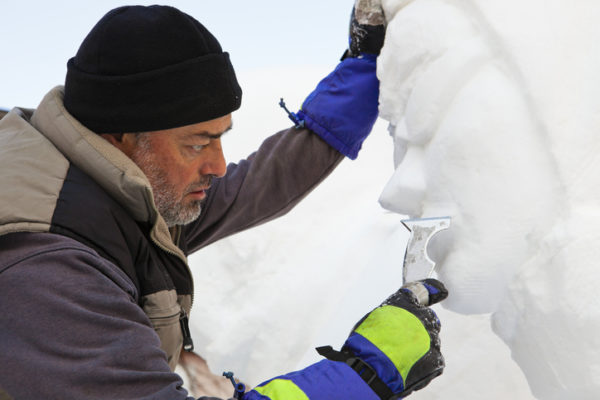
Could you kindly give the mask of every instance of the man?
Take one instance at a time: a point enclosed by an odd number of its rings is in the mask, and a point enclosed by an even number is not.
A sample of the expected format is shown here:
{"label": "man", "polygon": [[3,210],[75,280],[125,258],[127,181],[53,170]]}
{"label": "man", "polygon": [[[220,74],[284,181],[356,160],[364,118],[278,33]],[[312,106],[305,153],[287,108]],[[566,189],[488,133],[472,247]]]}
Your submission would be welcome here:
{"label": "man", "polygon": [[[186,255],[217,240],[286,213],[331,172],[344,156],[355,158],[377,115],[377,84],[374,61],[383,41],[382,12],[377,26],[368,27],[353,19],[353,42],[340,66],[315,89],[298,114],[290,114],[298,126],[268,138],[247,160],[226,167],[219,138],[233,127],[231,113],[240,107],[242,94],[228,57],[212,34],[194,18],[174,8],[162,6],[128,6],[109,11],[85,38],[75,57],[69,60],[65,85],[49,92],[36,110],[14,109],[0,121],[3,198],[0,219],[0,366],[0,387],[12,398],[188,398],[179,378],[173,373],[182,349],[192,351],[193,343],[187,326],[194,290]],[[272,380],[244,395],[246,399],[268,398],[276,400],[303,393],[308,398],[388,398],[421,388],[444,369],[438,341],[439,321],[404,288],[358,323],[342,351],[322,350],[327,359],[299,372]],[[431,303],[444,299],[447,293],[438,281],[421,283]]]}

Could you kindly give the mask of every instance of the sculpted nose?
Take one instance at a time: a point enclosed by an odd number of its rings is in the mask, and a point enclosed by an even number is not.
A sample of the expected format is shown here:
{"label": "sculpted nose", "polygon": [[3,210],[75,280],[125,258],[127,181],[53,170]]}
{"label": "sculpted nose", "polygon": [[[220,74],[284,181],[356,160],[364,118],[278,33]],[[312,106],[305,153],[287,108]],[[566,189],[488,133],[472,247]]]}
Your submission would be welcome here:
{"label": "sculpted nose", "polygon": [[408,150],[405,156],[384,188],[379,200],[382,207],[393,212],[411,216],[421,216],[426,187],[426,182],[423,161],[423,149],[417,146],[411,146]]}

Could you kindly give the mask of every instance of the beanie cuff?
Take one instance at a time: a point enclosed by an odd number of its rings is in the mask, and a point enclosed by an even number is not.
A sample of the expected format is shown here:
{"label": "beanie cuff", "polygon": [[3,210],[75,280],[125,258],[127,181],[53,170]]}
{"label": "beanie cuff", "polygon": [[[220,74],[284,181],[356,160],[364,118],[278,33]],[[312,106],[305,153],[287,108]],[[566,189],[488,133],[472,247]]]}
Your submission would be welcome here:
{"label": "beanie cuff", "polygon": [[79,69],[75,63],[75,58],[70,59],[67,66],[64,101],[65,106],[70,113],[89,129],[97,133],[118,133],[151,131],[169,129],[210,120],[226,115],[238,109],[241,104],[241,91],[227,52],[210,54],[155,70],[135,74],[118,76],[90,74]]}

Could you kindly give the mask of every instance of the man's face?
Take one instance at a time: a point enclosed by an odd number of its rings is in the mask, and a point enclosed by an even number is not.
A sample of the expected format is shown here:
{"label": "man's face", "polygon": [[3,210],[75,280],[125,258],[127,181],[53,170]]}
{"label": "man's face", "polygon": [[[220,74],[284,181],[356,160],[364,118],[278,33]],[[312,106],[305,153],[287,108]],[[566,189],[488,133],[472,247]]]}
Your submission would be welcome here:
{"label": "man's face", "polygon": [[152,187],[155,203],[168,226],[188,224],[198,218],[201,212],[201,205],[214,177],[223,177],[226,172],[226,165],[222,150],[220,136],[231,128],[231,113],[229,115],[205,122],[172,129],[136,134],[133,146],[126,152],[148,178]]}

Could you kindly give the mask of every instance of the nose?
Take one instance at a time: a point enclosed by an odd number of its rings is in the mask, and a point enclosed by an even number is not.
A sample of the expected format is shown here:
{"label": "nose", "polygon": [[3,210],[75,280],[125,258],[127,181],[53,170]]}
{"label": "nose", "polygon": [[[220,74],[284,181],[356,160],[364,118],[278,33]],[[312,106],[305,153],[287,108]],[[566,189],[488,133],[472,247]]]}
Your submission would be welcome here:
{"label": "nose", "polygon": [[211,150],[208,156],[201,165],[200,172],[203,175],[212,175],[219,178],[223,177],[226,173],[227,169],[226,161],[221,146],[215,146],[209,150]]}
{"label": "nose", "polygon": [[410,146],[405,156],[386,185],[379,199],[381,206],[386,209],[400,214],[412,216],[418,216],[422,214],[423,201],[425,196],[426,184],[425,173],[423,163],[423,152],[421,147],[417,146]]}

